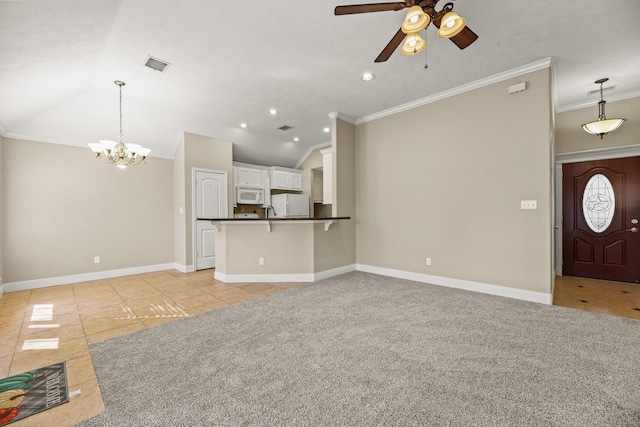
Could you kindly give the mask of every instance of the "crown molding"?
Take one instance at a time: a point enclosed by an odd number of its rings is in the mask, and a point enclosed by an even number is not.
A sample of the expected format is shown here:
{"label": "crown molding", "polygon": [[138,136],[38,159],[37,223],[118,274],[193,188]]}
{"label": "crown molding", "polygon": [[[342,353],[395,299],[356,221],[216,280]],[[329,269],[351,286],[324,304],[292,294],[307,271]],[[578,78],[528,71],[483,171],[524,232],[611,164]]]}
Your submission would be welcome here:
{"label": "crown molding", "polygon": [[337,118],[352,124],[357,124],[357,119],[340,112],[332,112],[328,114],[328,115],[330,119],[335,119]]}
{"label": "crown molding", "polygon": [[328,142],[317,144],[310,147],[296,164],[294,167],[295,169],[299,169],[300,167],[306,160],[311,154],[311,153],[317,149],[326,148],[324,147],[329,147],[333,144],[331,143],[333,142],[329,141]]}
{"label": "crown molding", "polygon": [[[557,109],[556,113],[561,113],[584,108],[591,107],[598,104],[599,99],[592,100],[561,106]],[[640,90],[636,90],[638,91],[633,91],[609,96],[605,101],[608,103],[611,102],[615,102],[640,97]]]}
{"label": "crown molding", "polygon": [[355,124],[360,124],[398,113],[464,93],[522,75],[551,67],[553,62],[551,56],[542,60],[479,80],[448,90],[442,92],[385,110],[365,116],[356,119]]}
{"label": "crown molding", "polygon": [[640,156],[640,144],[631,145],[588,150],[577,152],[573,152],[557,154],[555,156],[555,161],[556,165],[567,163],[571,163],[588,161],[601,160],[620,158]]}

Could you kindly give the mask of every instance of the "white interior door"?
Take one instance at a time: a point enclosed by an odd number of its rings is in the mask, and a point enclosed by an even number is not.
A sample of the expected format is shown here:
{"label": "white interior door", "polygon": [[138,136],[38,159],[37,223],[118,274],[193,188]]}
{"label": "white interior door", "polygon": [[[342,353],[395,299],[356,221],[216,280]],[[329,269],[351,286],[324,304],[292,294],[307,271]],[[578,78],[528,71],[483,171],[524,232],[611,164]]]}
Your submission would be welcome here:
{"label": "white interior door", "polygon": [[227,178],[225,172],[194,170],[194,190],[196,227],[195,228],[195,270],[211,269],[215,267],[215,232],[213,224],[210,220],[199,220],[198,218],[227,218]]}

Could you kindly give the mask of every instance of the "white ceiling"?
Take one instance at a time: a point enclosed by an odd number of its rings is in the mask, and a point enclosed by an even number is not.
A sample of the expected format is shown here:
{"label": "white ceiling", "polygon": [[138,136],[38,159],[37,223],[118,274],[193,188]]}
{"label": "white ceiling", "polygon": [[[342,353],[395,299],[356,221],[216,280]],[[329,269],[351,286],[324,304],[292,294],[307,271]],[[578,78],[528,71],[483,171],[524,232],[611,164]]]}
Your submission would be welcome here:
{"label": "white ceiling", "polygon": [[[405,12],[384,12],[334,17],[334,6],[376,2],[347,0],[326,1],[272,0],[241,2],[201,0],[25,0],[0,2],[0,135],[79,146],[102,139],[118,139],[118,89],[113,80],[123,80],[123,140],[152,148],[151,156],[172,158],[182,132],[187,131],[234,142],[234,160],[267,165],[294,166],[311,146],[331,141],[322,128],[330,125],[329,113],[338,112],[357,119],[553,56],[556,67],[556,103],[561,110],[596,103],[600,95],[587,93],[599,87],[592,82],[601,77],[610,77],[606,100],[640,95],[640,3],[636,0],[601,1],[587,0],[490,1],[456,0],[455,9],[480,38],[465,50],[459,50],[451,41],[438,39],[432,26],[427,29],[428,70],[423,54],[407,57],[396,51],[385,64],[373,61],[399,28]],[[143,66],[149,55],[172,63],[163,74]],[[373,72],[377,78],[367,83],[359,79],[364,71]],[[281,113],[273,118],[266,113],[272,106]],[[282,125],[294,126],[290,131],[277,130]],[[239,123],[246,122],[250,128],[241,129]]]}

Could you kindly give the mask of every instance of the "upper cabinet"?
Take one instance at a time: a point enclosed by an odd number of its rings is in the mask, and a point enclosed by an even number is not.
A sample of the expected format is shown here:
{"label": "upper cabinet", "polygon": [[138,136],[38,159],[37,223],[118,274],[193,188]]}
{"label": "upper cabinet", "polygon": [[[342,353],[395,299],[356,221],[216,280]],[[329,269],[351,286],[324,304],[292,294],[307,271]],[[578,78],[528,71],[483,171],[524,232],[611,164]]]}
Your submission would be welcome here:
{"label": "upper cabinet", "polygon": [[271,189],[297,191],[303,191],[302,180],[302,171],[300,170],[280,167],[275,166],[270,168],[270,173]]}
{"label": "upper cabinet", "polygon": [[263,169],[244,166],[235,166],[235,185],[239,187],[264,188],[265,186],[265,174]]}

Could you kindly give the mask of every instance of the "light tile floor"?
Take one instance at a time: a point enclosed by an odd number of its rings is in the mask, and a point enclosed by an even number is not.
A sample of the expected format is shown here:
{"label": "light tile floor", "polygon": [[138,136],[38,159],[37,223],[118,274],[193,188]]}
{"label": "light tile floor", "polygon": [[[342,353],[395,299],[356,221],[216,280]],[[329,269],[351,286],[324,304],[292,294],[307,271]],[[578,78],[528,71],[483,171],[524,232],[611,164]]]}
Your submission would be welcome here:
{"label": "light tile floor", "polygon": [[568,276],[557,276],[555,282],[553,304],[560,306],[636,319],[640,319],[640,284],[616,282]]}
{"label": "light tile floor", "polygon": [[[213,269],[186,274],[171,270],[24,291],[5,293],[0,300],[0,378],[1,378],[66,360],[69,391],[82,391],[67,403],[11,424],[16,427],[37,426],[68,426],[105,411],[89,350],[89,344],[262,296],[296,286],[301,283],[260,283],[226,284],[213,279]],[[48,349],[28,350],[23,348],[35,340],[42,340],[54,348]]]}

